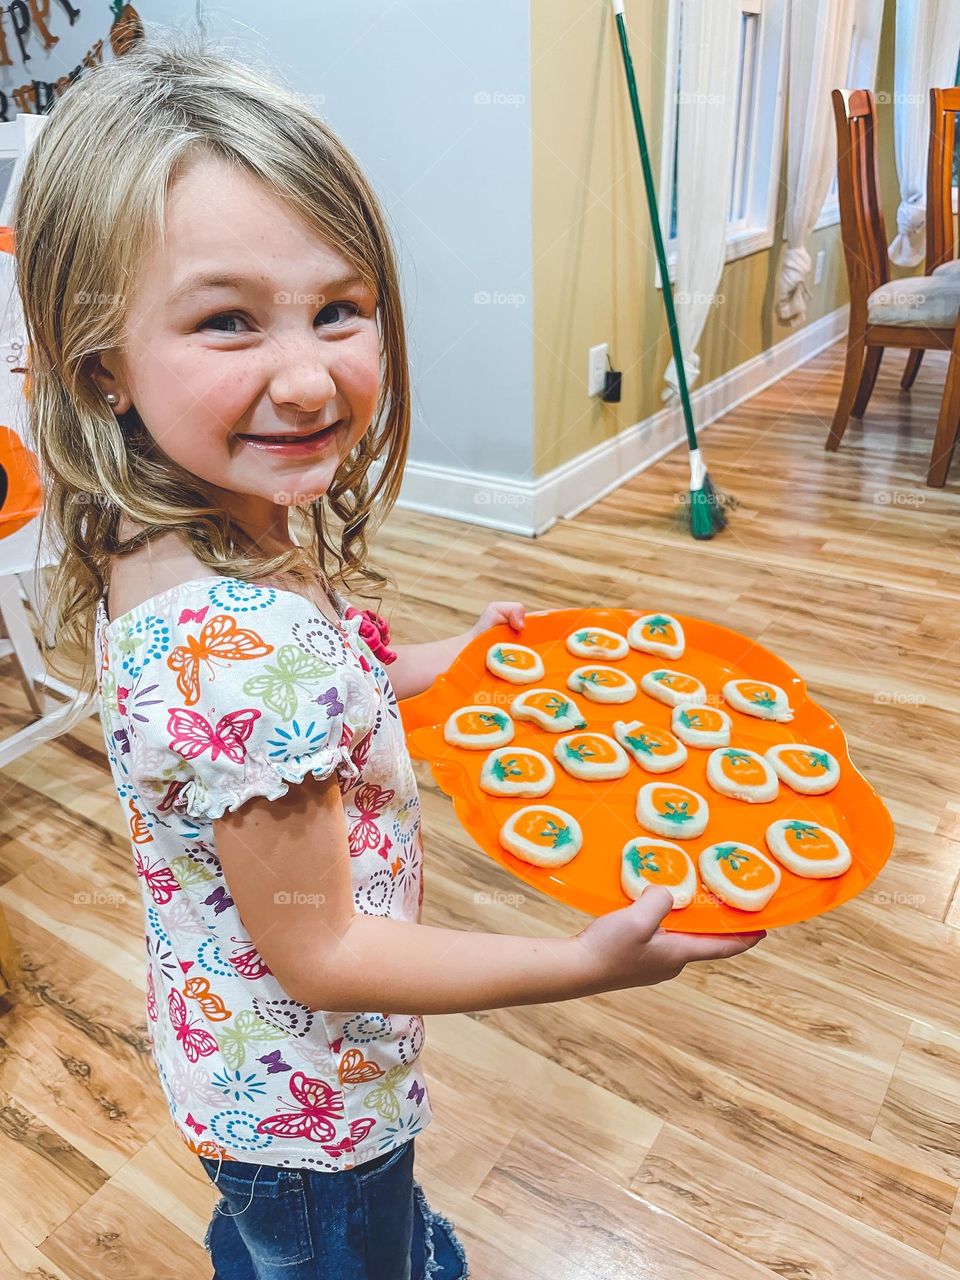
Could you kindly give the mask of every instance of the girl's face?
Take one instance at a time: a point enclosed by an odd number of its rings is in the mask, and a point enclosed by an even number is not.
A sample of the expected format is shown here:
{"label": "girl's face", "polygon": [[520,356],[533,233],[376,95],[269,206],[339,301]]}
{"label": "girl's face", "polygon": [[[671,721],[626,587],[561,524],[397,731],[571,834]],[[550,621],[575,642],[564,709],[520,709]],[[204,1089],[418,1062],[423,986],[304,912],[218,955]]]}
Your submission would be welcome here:
{"label": "girl's face", "polygon": [[[148,432],[167,456],[198,477],[258,542],[290,545],[285,508],[325,494],[340,464],[371,425],[379,390],[379,341],[375,297],[346,259],[305,225],[251,175],[219,158],[197,159],[172,183],[166,213],[166,244],[145,255],[131,287],[124,347],[102,354],[96,380],[102,391],[117,393],[116,414],[135,407]],[[256,440],[311,433],[329,427],[318,443],[263,447]]]}

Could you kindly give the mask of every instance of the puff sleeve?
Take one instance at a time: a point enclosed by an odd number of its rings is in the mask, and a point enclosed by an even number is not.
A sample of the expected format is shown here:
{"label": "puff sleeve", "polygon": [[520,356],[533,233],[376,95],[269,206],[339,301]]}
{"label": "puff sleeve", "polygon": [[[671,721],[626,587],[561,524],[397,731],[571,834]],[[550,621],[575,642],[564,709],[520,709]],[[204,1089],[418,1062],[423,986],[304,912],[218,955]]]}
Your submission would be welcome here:
{"label": "puff sleeve", "polygon": [[375,725],[379,698],[353,624],[345,620],[341,631],[300,594],[228,579],[211,579],[181,587],[117,622],[122,669],[116,670],[118,709],[129,741],[131,770],[140,793],[192,819],[216,819],[256,796],[276,799],[309,774],[321,780],[338,773],[341,789],[361,776],[356,751]]}

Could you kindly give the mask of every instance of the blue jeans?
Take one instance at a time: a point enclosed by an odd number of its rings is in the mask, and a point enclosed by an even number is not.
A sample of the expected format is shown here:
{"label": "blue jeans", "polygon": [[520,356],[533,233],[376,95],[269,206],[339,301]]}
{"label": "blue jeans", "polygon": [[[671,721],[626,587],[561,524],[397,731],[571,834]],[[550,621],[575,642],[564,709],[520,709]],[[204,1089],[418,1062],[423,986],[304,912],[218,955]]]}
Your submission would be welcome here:
{"label": "blue jeans", "polygon": [[449,1220],[431,1210],[420,1185],[413,1179],[414,1138],[353,1170],[325,1173],[304,1168],[286,1169],[234,1161],[219,1162],[200,1157],[202,1167],[223,1196],[214,1209],[204,1244],[211,1254],[216,1280],[465,1280],[469,1273],[463,1249]]}

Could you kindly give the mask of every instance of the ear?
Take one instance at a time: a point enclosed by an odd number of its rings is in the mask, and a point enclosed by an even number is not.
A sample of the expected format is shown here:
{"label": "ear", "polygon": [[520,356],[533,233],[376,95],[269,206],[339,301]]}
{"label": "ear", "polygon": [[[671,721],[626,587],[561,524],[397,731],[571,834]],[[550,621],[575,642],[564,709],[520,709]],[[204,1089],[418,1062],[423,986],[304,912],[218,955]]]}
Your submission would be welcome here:
{"label": "ear", "polygon": [[107,405],[115,415],[121,415],[132,407],[132,403],[123,385],[122,379],[119,375],[118,362],[116,355],[110,352],[103,352],[89,358],[83,368],[85,375],[106,400],[108,393],[117,397],[115,401],[107,401]]}

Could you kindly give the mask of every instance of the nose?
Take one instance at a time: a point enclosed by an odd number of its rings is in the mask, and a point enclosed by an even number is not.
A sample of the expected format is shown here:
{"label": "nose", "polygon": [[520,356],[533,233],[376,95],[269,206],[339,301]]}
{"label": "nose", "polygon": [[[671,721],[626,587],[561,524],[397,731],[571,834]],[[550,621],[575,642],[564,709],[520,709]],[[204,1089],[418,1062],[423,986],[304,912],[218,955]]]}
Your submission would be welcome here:
{"label": "nose", "polygon": [[273,370],[270,380],[270,395],[276,405],[292,407],[306,415],[321,412],[336,395],[338,389],[331,370],[331,355],[312,327],[307,333],[289,334],[275,338],[273,346]]}

